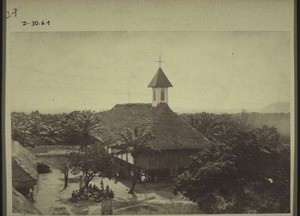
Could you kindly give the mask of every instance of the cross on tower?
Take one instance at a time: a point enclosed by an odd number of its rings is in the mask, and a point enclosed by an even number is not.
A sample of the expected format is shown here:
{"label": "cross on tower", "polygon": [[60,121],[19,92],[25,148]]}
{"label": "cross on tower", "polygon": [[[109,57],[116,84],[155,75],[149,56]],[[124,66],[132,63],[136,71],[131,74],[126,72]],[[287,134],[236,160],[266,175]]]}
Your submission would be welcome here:
{"label": "cross on tower", "polygon": [[165,63],[166,62],[161,60],[161,56],[159,56],[159,59],[160,60],[154,61],[159,63],[159,67],[161,67],[161,63]]}

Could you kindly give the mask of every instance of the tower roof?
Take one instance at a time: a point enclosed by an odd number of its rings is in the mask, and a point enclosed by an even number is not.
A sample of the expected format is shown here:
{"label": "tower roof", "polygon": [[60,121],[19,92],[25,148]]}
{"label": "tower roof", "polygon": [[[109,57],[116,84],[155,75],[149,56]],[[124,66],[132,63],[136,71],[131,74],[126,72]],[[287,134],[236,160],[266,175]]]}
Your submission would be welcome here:
{"label": "tower roof", "polygon": [[160,66],[157,72],[148,86],[149,87],[173,87],[172,85],[161,68]]}

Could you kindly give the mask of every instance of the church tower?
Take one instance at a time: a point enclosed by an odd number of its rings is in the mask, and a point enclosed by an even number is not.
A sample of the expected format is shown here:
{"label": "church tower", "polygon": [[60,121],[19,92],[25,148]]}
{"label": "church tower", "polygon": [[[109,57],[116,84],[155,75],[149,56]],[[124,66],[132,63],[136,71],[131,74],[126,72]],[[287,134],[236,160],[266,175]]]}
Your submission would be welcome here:
{"label": "church tower", "polygon": [[161,61],[161,56],[157,62],[159,62],[159,68],[157,72],[148,86],[152,88],[152,106],[155,107],[160,103],[168,103],[168,89],[169,87],[173,87],[172,85],[166,76],[161,67],[161,63],[164,61]]}

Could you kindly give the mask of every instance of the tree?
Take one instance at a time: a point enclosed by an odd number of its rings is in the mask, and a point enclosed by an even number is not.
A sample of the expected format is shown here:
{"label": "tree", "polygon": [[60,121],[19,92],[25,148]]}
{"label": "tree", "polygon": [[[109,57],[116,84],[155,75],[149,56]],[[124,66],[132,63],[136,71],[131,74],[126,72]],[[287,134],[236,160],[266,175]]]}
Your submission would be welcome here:
{"label": "tree", "polygon": [[215,130],[216,130],[219,124],[215,115],[210,113],[202,112],[203,113],[192,114],[186,115],[188,116],[183,116],[193,128],[194,128],[202,134],[208,139],[211,140],[215,140],[214,137]]}
{"label": "tree", "polygon": [[114,151],[114,152],[117,156],[119,154],[130,153],[133,159],[133,175],[132,184],[131,188],[128,193],[133,194],[134,194],[134,190],[137,180],[137,158],[141,155],[146,154],[153,154],[159,152],[159,150],[151,145],[149,142],[150,140],[154,139],[154,138],[151,133],[152,132],[147,131],[144,129],[139,130],[135,126],[134,130],[126,129],[125,133],[120,133],[119,138],[116,144],[111,146]]}
{"label": "tree", "polygon": [[29,114],[21,113],[15,113],[17,112],[12,113],[12,119],[11,123],[12,129],[12,139],[17,141],[21,143],[21,144],[25,146],[29,146],[33,147],[37,144],[39,144],[40,139],[40,135],[41,129],[43,126],[43,115],[41,115],[38,111],[34,111]]}
{"label": "tree", "polygon": [[236,156],[236,166],[238,170],[241,179],[246,179],[249,181],[256,181],[257,179],[261,179],[264,174],[263,169],[267,162],[266,158],[269,152],[265,151],[260,145],[255,134],[251,131],[237,131],[230,140],[229,144],[231,147],[231,153]]}
{"label": "tree", "polygon": [[73,152],[69,154],[68,159],[68,164],[70,171],[74,174],[78,174],[82,172],[84,176],[84,187],[88,187],[90,181],[98,174],[103,177],[112,178],[114,177],[117,169],[117,165],[115,164],[113,159],[113,155],[108,153],[108,152],[103,146],[92,145],[88,147],[87,146],[86,151],[82,152]]}
{"label": "tree", "polygon": [[272,197],[273,201],[279,204],[278,209],[275,209],[274,211],[286,213],[290,212],[290,151],[289,149],[285,149],[280,152],[278,151],[272,151],[269,157],[269,159],[270,163],[268,163],[269,167],[266,167],[268,178],[272,178],[273,182],[271,190],[267,191],[267,197]]}
{"label": "tree", "polygon": [[223,121],[219,122],[219,123],[214,132],[214,136],[213,136],[215,141],[217,141],[227,143],[234,135],[237,131],[237,125],[231,120],[227,120],[229,121]]}
{"label": "tree", "polygon": [[12,115],[11,125],[12,131],[12,139],[17,141],[26,146],[34,146],[37,144],[48,144],[52,145],[56,144],[67,143],[71,140],[71,141],[75,141],[74,144],[80,144],[83,151],[91,142],[92,138],[92,134],[101,131],[100,125],[102,117],[104,112],[80,111],[75,111],[69,114],[64,113],[60,114],[42,114],[37,111],[35,111],[28,114],[20,112],[13,112]]}
{"label": "tree", "polygon": [[41,130],[42,125],[43,127],[42,115],[38,112],[40,111],[33,111],[35,112],[31,112],[29,116],[29,128],[31,135],[35,136],[36,137],[38,136]]}
{"label": "tree", "polygon": [[52,122],[47,122],[41,129],[40,135],[44,136],[43,137],[43,140],[47,142],[47,144],[53,145],[58,144],[60,144],[63,140],[63,132],[64,134],[63,128],[62,128],[54,121],[50,121]]}
{"label": "tree", "polygon": [[249,117],[247,112],[243,110],[242,112],[234,116],[229,114],[220,114],[218,115],[204,112],[200,113],[190,114],[185,114],[181,115],[190,125],[211,141],[215,141],[226,142],[238,131],[242,131],[250,129],[249,122]]}
{"label": "tree", "polygon": [[67,190],[66,189],[68,186],[68,179],[69,169],[69,165],[66,163],[62,165],[60,169],[61,173],[65,174],[64,175],[64,186],[63,190]]}
{"label": "tree", "polygon": [[272,150],[270,149],[277,150],[278,150],[279,140],[280,136],[276,128],[274,127],[268,127],[267,125],[263,125],[263,126],[254,130],[254,134],[255,133],[259,143],[259,145],[267,150]]}
{"label": "tree", "polygon": [[185,171],[176,179],[175,186],[176,191],[180,192],[186,197],[198,204],[201,209],[208,213],[217,213],[218,200],[222,195],[227,198],[227,202],[229,202],[232,194],[239,188],[239,182],[237,178],[237,170],[235,164],[236,157],[231,154],[231,148],[221,143],[213,143],[201,151],[196,155],[191,157]]}
{"label": "tree", "polygon": [[246,213],[249,209],[258,213],[286,212],[289,206],[289,153],[274,151],[267,151],[261,147],[260,142],[253,131],[237,131],[226,144],[218,143],[213,143],[191,158],[184,172],[175,180],[175,189],[180,192],[186,197],[198,204],[199,207],[207,213]]}
{"label": "tree", "polygon": [[12,112],[11,117],[11,135],[12,139],[20,143],[21,145],[26,146],[30,145],[30,142],[29,137],[30,133],[28,129],[28,125],[29,119],[28,115],[22,112]]}
{"label": "tree", "polygon": [[69,114],[68,119],[69,119],[68,124],[69,129],[70,127],[70,131],[73,131],[79,134],[80,138],[81,138],[80,147],[81,150],[86,150],[87,146],[91,144],[91,139],[93,131],[94,132],[102,131],[101,130],[100,124],[102,117],[101,113],[96,115],[97,114],[93,111],[87,110],[89,111],[85,111],[79,112],[81,111],[75,111]]}
{"label": "tree", "polygon": [[242,110],[242,112],[237,115],[235,119],[236,123],[238,127],[238,130],[242,131],[246,131],[250,129],[251,128],[250,123],[249,112],[248,114],[246,110]]}

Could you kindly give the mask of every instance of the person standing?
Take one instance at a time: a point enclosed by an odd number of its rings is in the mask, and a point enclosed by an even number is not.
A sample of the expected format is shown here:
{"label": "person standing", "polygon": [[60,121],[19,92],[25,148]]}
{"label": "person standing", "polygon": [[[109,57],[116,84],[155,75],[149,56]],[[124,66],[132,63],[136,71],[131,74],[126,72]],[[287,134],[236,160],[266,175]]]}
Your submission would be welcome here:
{"label": "person standing", "polygon": [[141,180],[142,184],[146,187],[146,175],[144,171],[141,176]]}
{"label": "person standing", "polygon": [[29,191],[29,195],[31,202],[35,201],[33,199],[33,191],[31,187],[30,187]]}
{"label": "person standing", "polygon": [[79,188],[80,190],[83,186],[83,176],[81,174],[79,181]]}
{"label": "person standing", "polygon": [[103,177],[100,177],[100,187],[103,191],[104,189]]}
{"label": "person standing", "polygon": [[107,185],[106,190],[106,194],[109,195],[110,190],[109,185]]}

